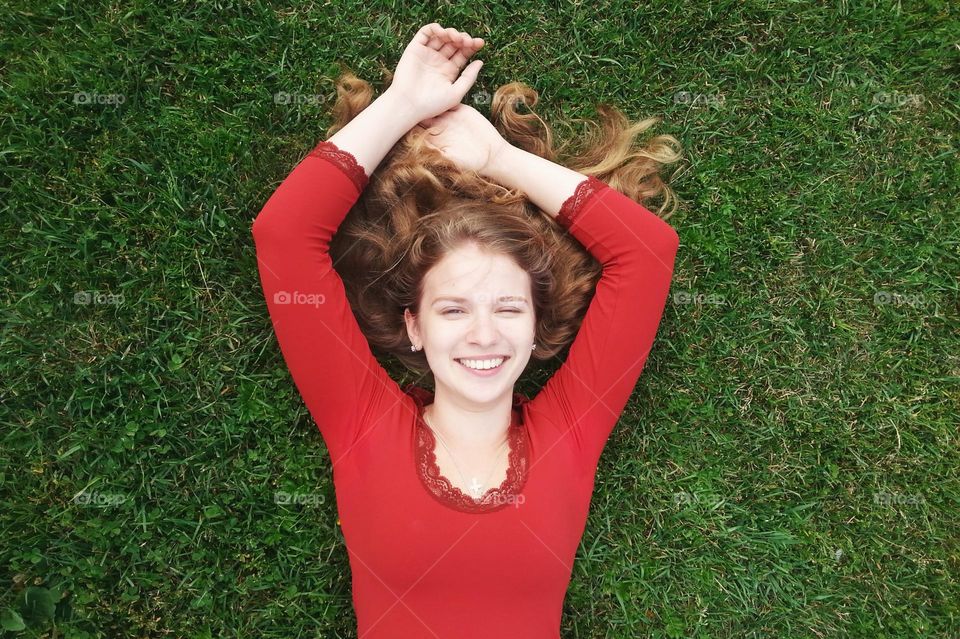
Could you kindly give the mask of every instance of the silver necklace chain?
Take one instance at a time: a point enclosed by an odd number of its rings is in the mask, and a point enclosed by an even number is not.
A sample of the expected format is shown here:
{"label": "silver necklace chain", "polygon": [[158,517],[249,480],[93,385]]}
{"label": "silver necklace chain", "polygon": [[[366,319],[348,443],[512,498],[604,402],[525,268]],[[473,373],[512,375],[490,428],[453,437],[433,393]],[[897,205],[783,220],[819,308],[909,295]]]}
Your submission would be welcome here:
{"label": "silver necklace chain", "polygon": [[[507,439],[498,449],[498,454],[495,460],[494,465],[483,484],[479,484],[476,476],[471,477],[472,481],[469,489],[475,500],[480,498],[482,494],[481,490],[492,475],[496,467],[496,461],[500,456],[499,452],[509,441],[509,434],[508,432]],[[437,429],[427,426],[437,436],[451,458],[457,470],[465,484],[467,483],[465,478],[459,465],[456,461],[452,453]],[[423,419],[426,424],[426,415],[424,414]]]}

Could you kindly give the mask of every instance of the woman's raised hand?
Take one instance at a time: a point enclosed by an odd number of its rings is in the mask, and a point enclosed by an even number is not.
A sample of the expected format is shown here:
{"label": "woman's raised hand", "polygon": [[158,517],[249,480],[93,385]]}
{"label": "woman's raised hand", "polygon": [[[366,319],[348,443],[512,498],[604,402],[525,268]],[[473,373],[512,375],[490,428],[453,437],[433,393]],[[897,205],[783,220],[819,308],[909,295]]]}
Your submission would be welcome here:
{"label": "woman's raised hand", "polygon": [[430,23],[420,29],[405,49],[399,61],[388,90],[401,97],[420,121],[438,115],[459,104],[477,78],[482,62],[477,60],[464,67],[471,56],[485,44],[481,38],[472,38],[467,34],[451,28],[444,29],[438,23]]}
{"label": "woman's raised hand", "polygon": [[460,171],[474,171],[486,176],[498,158],[503,152],[513,148],[500,134],[485,116],[470,106],[459,103],[440,115],[420,122],[427,129],[426,145],[440,151],[444,157],[454,163]]}

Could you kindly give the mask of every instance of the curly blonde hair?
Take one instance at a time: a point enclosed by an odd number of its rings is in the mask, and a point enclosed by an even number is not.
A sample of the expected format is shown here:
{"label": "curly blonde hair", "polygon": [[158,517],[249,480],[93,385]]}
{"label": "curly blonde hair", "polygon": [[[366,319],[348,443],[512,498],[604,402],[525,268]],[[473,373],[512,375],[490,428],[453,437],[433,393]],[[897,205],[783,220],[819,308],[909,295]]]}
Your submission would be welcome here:
{"label": "curly blonde hair", "polygon": [[[424,351],[412,352],[404,318],[404,308],[417,317],[427,272],[451,251],[472,243],[485,252],[508,256],[531,277],[536,346],[530,361],[551,359],[572,343],[592,299],[602,268],[599,262],[554,219],[531,202],[523,192],[490,182],[475,172],[461,172],[438,151],[425,145],[426,130],[418,124],[397,142],[370,177],[369,184],[348,213],[329,248],[356,319],[375,354],[392,355],[413,372],[433,379]],[[555,149],[552,130],[532,109],[539,99],[536,90],[517,81],[497,88],[491,103],[491,121],[507,143],[600,180],[649,209],[650,199],[663,198],[658,214],[673,205],[664,220],[678,207],[675,195],[659,174],[660,167],[682,158],[681,144],[671,135],[654,136],[641,149],[633,149],[634,138],[659,121],[655,116],[631,125],[615,107],[596,105],[603,125],[590,133],[579,152],[568,152],[569,141]],[[342,65],[328,139],[373,101],[373,87]],[[387,86],[393,75],[386,70]],[[518,112],[524,105],[531,113]]]}

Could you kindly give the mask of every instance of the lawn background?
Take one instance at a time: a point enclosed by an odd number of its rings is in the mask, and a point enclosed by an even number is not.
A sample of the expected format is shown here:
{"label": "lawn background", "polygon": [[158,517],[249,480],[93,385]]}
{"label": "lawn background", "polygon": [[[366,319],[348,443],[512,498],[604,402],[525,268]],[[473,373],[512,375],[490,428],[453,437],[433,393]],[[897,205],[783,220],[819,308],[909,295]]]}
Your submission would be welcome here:
{"label": "lawn background", "polygon": [[[435,21],[486,39],[479,81],[464,101],[488,113],[478,94],[521,80],[541,93],[537,111],[548,121],[595,117],[597,102],[613,103],[633,120],[660,115],[655,132],[676,135],[687,154],[672,183],[684,204],[669,221],[682,238],[670,299],[647,366],[599,464],[593,503],[562,614],[565,637],[960,637],[960,491],[958,487],[958,128],[959,15],[949,2],[739,2],[439,3],[433,9],[405,3],[55,2],[2,2],[2,266],[3,293],[0,438],[0,612],[11,637],[355,637],[348,559],[339,527],[327,451],[284,366],[260,289],[250,224],[277,185],[325,134],[339,61],[378,87],[420,25]],[[522,380],[516,390],[533,397],[550,368]],[[415,381],[393,361],[384,363],[398,382]],[[311,496],[307,503],[280,504],[279,493]]]}

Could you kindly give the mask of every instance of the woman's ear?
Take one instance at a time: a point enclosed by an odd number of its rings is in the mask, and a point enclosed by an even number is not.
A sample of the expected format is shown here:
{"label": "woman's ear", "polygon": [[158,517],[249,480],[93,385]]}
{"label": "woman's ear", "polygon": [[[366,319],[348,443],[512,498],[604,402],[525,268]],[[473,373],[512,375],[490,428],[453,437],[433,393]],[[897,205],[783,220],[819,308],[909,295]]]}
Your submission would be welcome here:
{"label": "woman's ear", "polygon": [[417,318],[410,312],[409,307],[405,307],[404,312],[404,319],[406,326],[409,340],[415,345],[420,342],[419,335],[419,330],[417,326]]}

